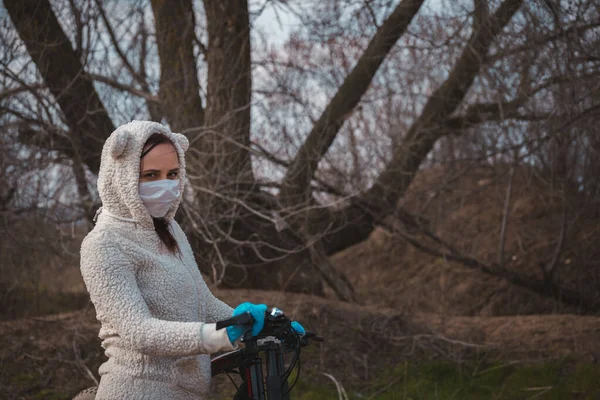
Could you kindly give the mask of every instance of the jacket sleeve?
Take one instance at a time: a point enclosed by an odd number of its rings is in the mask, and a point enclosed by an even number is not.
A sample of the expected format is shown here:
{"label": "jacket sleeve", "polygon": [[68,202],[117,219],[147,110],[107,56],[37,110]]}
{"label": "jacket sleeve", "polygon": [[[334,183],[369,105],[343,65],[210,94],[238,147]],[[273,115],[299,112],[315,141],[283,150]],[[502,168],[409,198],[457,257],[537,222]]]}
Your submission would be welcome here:
{"label": "jacket sleeve", "polygon": [[215,324],[196,322],[182,322],[162,320],[153,317],[138,287],[133,264],[118,244],[105,235],[84,239],[81,250],[81,271],[99,320],[107,323],[118,332],[119,336],[134,349],[144,354],[160,356],[185,356],[234,349],[224,329],[217,332]]}

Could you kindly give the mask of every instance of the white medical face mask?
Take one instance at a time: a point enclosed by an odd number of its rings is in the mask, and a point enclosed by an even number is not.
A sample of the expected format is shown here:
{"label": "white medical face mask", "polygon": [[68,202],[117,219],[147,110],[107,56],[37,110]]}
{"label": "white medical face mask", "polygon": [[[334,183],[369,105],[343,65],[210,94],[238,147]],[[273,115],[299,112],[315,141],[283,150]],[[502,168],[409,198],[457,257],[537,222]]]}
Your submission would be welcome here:
{"label": "white medical face mask", "polygon": [[159,181],[145,182],[139,184],[139,191],[140,197],[151,215],[156,218],[160,218],[164,216],[175,201],[179,198],[180,192],[179,180],[164,179]]}

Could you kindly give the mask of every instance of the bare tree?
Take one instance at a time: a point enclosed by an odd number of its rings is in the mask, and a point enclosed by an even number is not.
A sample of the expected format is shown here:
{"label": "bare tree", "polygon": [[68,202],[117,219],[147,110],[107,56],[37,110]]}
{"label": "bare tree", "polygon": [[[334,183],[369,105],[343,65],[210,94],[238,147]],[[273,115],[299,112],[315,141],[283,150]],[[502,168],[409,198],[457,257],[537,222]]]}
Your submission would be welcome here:
{"label": "bare tree", "polygon": [[[78,192],[88,211],[94,203],[88,179],[97,172],[101,145],[117,123],[141,115],[156,120],[165,119],[173,130],[185,133],[191,141],[189,176],[195,200],[183,206],[181,215],[206,272],[222,284],[323,293],[324,280],[342,300],[354,301],[355,295],[343,272],[332,267],[327,257],[367,238],[374,229],[392,215],[417,228],[420,219],[398,206],[418,171],[437,162],[443,146],[445,157],[455,160],[467,157],[482,160],[491,152],[506,157],[505,143],[511,143],[511,156],[534,149],[517,162],[554,157],[553,164],[573,172],[572,180],[585,179],[586,190],[597,194],[600,185],[590,177],[598,165],[597,152],[587,151],[584,164],[568,164],[574,150],[563,150],[575,140],[597,149],[595,135],[557,132],[557,122],[569,118],[568,130],[598,112],[598,99],[589,83],[597,81],[600,60],[595,49],[600,18],[592,0],[579,0],[569,12],[562,3],[545,9],[521,0],[448,2],[445,8],[426,7],[423,0],[340,2],[274,2],[161,0],[131,4],[111,1],[63,2],[5,0],[6,11],[27,52],[3,62],[4,87],[0,95],[11,129],[21,132],[21,141],[37,148],[52,148],[70,158]],[[258,52],[262,45],[255,21],[269,7],[303,22],[282,47]],[[572,103],[558,107],[545,101],[556,88],[572,95]],[[33,62],[36,68],[23,75],[16,70]],[[2,45],[18,53],[18,44],[6,42]],[[27,99],[27,112],[17,105]],[[153,16],[153,30],[147,21]],[[42,95],[47,88],[52,97]]]}

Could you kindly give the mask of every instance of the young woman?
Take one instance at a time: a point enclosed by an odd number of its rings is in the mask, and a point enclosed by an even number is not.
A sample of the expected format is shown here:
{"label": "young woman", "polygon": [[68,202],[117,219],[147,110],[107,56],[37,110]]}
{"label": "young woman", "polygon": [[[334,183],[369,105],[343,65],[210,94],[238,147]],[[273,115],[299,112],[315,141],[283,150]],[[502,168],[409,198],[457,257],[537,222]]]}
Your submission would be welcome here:
{"label": "young woman", "polygon": [[239,326],[216,331],[214,323],[245,311],[251,312],[256,320],[252,330],[255,335],[263,328],[266,306],[243,303],[234,310],[213,296],[199,272],[192,250],[184,233],[173,217],[181,201],[185,179],[185,152],[190,144],[183,134],[173,133],[161,124],[143,121],[134,121],[118,128],[107,140],[103,148],[98,183],[99,194],[102,202],[94,229],[83,240],[81,248],[81,271],[101,325],[99,336],[108,359],[98,370],[101,377],[95,400],[114,399],[202,399],[208,396],[211,375],[209,354],[234,349],[243,331]]}

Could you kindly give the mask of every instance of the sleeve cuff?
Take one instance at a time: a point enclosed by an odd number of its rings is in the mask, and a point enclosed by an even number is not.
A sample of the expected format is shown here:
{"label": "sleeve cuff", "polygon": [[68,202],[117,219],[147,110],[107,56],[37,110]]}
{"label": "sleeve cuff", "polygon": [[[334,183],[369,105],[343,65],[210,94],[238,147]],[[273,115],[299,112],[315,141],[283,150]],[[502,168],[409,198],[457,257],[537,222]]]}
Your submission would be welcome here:
{"label": "sleeve cuff", "polygon": [[216,330],[216,323],[203,323],[200,329],[200,335],[201,345],[205,353],[210,354],[222,351],[231,351],[237,349],[237,340],[234,346],[230,341],[226,329]]}

